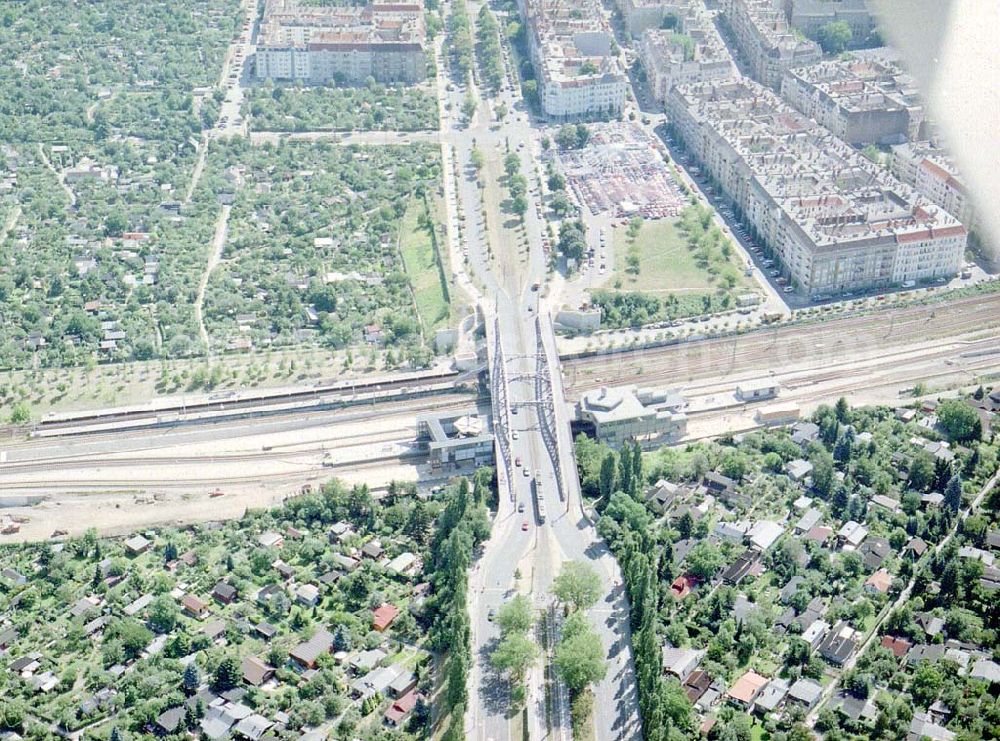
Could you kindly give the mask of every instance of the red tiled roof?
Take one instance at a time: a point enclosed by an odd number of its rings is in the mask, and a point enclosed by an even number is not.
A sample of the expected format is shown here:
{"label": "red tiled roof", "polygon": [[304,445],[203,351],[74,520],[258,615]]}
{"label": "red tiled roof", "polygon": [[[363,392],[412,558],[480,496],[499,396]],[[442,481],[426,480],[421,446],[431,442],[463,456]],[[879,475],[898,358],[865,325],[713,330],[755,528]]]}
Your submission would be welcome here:
{"label": "red tiled roof", "polygon": [[399,614],[399,610],[393,605],[386,603],[377,608],[373,612],[373,628],[377,631],[383,631],[392,623]]}

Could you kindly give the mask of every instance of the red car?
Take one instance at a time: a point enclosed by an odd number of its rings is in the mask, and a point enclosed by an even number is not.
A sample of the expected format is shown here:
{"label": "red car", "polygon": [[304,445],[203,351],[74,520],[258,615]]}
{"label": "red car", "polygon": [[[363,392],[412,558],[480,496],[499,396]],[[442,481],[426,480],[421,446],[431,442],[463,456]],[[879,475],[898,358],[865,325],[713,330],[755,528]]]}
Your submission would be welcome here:
{"label": "red car", "polygon": [[521,530],[523,531],[527,531],[529,527],[528,521],[527,523],[526,521],[522,523]]}

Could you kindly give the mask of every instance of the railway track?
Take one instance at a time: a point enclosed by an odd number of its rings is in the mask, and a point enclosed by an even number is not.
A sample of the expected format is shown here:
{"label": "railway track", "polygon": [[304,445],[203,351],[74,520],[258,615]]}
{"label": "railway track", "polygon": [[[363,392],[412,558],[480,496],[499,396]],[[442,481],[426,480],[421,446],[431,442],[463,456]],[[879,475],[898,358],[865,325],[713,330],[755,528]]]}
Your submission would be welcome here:
{"label": "railway track", "polygon": [[[137,481],[134,477],[127,480],[103,480],[90,483],[52,479],[16,483],[4,488],[20,490],[73,491],[93,491],[111,493],[140,493],[151,488],[170,488],[189,489],[197,487],[249,484],[262,481],[279,482],[283,480],[298,481],[309,470],[265,473],[249,476],[237,476],[223,477],[208,475],[204,478],[177,478]],[[426,460],[427,455],[418,451],[396,455],[367,458],[363,461],[347,461],[314,469],[318,479],[321,472],[344,470],[365,470],[376,469],[395,464],[403,465]],[[123,462],[133,467],[142,463],[134,460]]]}
{"label": "railway track", "polygon": [[1000,327],[1000,294],[961,299],[946,305],[912,307],[874,316],[854,317],[815,324],[778,326],[736,336],[685,342],[660,348],[625,351],[563,360],[571,392],[578,393],[612,377],[615,383],[667,379],[675,382],[709,376],[725,376],[735,372],[790,366],[812,356],[825,365],[841,363],[846,355],[867,347],[873,354],[885,354],[890,347],[964,335]]}
{"label": "railway track", "polygon": [[35,430],[50,430],[96,423],[116,423],[146,420],[154,423],[157,419],[174,415],[188,415],[210,412],[233,412],[256,409],[265,410],[269,407],[313,400],[320,402],[324,396],[350,395],[338,397],[337,401],[348,401],[351,396],[376,392],[380,393],[425,387],[436,384],[452,384],[460,378],[461,374],[454,371],[443,371],[417,377],[356,383],[320,384],[307,389],[292,390],[284,392],[264,391],[257,393],[240,392],[239,399],[232,393],[221,393],[205,401],[190,403],[182,403],[166,407],[105,412],[77,412],[53,415],[42,420],[35,426]]}
{"label": "railway track", "polygon": [[[383,401],[365,407],[365,411],[318,410],[311,408],[287,411],[280,415],[274,415],[269,418],[276,421],[283,417],[296,417],[299,429],[330,424],[356,422],[374,417],[401,416],[400,412],[390,410],[399,408],[398,401]],[[104,441],[121,439],[122,429],[91,429],[85,427],[78,431],[71,428],[63,428],[50,434],[35,435],[31,438],[3,446],[4,451],[12,451],[29,449],[50,440],[54,442],[60,438],[75,436],[85,437],[88,442],[98,443]],[[449,392],[413,400],[407,405],[405,416],[411,416],[420,412],[439,411],[481,405],[487,397],[465,395]],[[136,435],[154,436],[158,438],[167,433],[191,427],[190,421],[178,420],[177,422],[139,427],[129,430]],[[239,419],[202,420],[202,425],[254,425],[260,421],[256,416]],[[132,449],[136,451],[163,447],[162,438],[158,445]],[[334,442],[342,438],[328,438]]]}

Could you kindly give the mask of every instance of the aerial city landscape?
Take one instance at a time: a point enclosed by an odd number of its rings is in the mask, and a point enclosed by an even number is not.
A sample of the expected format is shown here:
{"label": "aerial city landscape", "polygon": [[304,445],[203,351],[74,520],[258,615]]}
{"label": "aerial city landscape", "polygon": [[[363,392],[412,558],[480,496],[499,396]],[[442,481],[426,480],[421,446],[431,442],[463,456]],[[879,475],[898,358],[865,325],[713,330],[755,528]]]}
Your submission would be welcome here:
{"label": "aerial city landscape", "polygon": [[[1000,259],[991,150],[974,161],[953,117],[985,126],[997,150],[995,95],[973,117],[940,106],[947,48],[915,47],[903,28],[961,29],[942,1],[933,17],[894,16],[880,0],[13,0],[0,4],[0,657],[0,740],[242,739],[500,741],[800,741],[1000,739]],[[995,56],[978,61],[984,90],[1000,79]]]}

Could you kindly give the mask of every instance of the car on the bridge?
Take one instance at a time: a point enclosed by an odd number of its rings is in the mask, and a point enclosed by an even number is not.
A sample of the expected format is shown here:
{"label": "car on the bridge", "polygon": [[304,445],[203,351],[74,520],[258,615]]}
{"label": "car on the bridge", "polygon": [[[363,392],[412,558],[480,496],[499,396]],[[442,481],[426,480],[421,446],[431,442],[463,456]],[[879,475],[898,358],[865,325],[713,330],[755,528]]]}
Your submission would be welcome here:
{"label": "car on the bridge", "polygon": [[516,457],[515,460],[515,465],[516,467],[520,467],[522,465],[522,461],[520,457]]}

